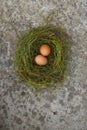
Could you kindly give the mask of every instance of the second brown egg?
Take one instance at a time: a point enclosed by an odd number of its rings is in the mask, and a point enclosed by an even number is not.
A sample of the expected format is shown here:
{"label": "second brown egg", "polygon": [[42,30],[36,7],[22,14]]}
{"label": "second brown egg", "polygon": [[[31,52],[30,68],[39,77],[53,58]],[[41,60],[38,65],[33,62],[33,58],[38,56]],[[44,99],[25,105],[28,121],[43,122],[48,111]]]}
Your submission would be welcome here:
{"label": "second brown egg", "polygon": [[37,65],[43,66],[47,64],[48,62],[47,58],[41,55],[37,55],[35,58],[35,61]]}

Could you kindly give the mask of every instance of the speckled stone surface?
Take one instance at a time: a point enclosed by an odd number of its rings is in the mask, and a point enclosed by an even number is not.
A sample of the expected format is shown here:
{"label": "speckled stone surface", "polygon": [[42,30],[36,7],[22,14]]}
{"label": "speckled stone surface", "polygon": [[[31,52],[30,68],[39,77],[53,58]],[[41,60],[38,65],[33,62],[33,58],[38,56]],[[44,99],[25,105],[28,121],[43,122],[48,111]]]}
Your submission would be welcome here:
{"label": "speckled stone surface", "polygon": [[[0,0],[0,130],[87,130],[87,0]],[[20,82],[18,78],[14,73],[14,64],[13,57],[15,50],[15,46],[19,35],[29,28],[40,25],[45,23],[50,22],[55,25],[61,24],[62,28],[64,28],[68,34],[70,34],[73,40],[71,51],[72,57],[70,61],[70,66],[68,70],[67,77],[62,88],[60,90],[56,89],[53,91],[42,90],[37,94],[33,93],[30,89]]]}

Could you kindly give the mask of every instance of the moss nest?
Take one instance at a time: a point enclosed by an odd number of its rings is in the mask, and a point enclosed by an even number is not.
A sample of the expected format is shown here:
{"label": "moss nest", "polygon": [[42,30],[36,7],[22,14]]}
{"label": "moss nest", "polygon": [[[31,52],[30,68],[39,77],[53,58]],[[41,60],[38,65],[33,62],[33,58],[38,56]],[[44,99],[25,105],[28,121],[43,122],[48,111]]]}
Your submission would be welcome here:
{"label": "moss nest", "polygon": [[[22,81],[24,81],[28,86],[32,85],[36,88],[40,88],[43,86],[50,86],[58,82],[63,82],[63,81],[65,77],[66,63],[67,65],[68,56],[69,44],[70,42],[69,37],[60,27],[50,26],[42,26],[34,28],[33,28],[29,30],[19,38],[19,40],[17,44],[15,55],[15,66],[17,74],[18,74]],[[48,62],[46,65],[42,66],[37,65],[35,62],[35,56],[39,54],[40,54],[40,46],[44,44],[46,44],[50,46],[51,50],[51,52],[49,56],[47,56],[48,60]],[[35,87],[37,86],[39,87]]]}

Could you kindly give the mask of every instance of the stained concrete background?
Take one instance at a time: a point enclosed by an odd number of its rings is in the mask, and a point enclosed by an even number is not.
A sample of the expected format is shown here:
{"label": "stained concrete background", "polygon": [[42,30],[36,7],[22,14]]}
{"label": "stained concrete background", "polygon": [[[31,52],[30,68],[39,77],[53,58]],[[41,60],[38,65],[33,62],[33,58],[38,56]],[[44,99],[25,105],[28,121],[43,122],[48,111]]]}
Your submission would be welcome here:
{"label": "stained concrete background", "polygon": [[[0,0],[0,130],[87,130],[87,0]],[[22,83],[20,82],[18,78],[14,73],[14,64],[13,57],[15,50],[15,46],[19,35],[29,28],[40,25],[45,23],[50,22],[55,25],[61,25],[66,31],[66,32],[72,36],[73,41],[71,49],[72,58],[70,61],[70,66],[67,75],[67,77],[62,88],[60,90],[56,89],[53,91],[41,90],[37,95],[34,93]]]}

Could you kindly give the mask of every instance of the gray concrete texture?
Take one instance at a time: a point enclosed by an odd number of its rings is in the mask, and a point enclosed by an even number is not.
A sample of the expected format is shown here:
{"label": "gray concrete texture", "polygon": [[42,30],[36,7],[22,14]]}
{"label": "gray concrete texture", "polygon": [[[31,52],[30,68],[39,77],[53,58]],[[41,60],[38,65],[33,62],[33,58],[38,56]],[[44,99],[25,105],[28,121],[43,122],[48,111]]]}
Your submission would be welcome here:
{"label": "gray concrete texture", "polygon": [[[87,130],[87,0],[0,0],[0,130]],[[72,57],[70,61],[69,60],[70,65],[68,69],[67,77],[62,88],[60,89],[56,89],[53,91],[49,91],[45,89],[40,90],[36,95],[31,89],[25,86],[18,78],[14,73],[14,62],[13,57],[15,50],[15,46],[18,38],[20,34],[24,32],[31,27],[35,27],[47,23],[51,23],[58,26],[61,25],[64,30],[69,34],[70,34],[73,40],[71,51]]]}

